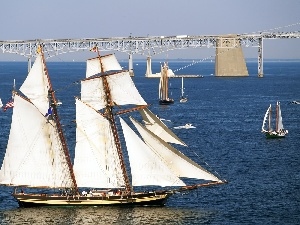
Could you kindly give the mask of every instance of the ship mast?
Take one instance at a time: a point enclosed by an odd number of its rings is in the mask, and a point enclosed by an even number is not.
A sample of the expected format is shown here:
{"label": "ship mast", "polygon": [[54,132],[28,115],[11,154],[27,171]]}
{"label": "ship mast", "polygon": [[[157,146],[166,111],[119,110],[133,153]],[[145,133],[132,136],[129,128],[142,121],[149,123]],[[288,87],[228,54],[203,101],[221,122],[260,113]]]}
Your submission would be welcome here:
{"label": "ship mast", "polygon": [[50,78],[48,72],[47,65],[46,67],[45,60],[41,44],[38,47],[38,53],[41,53],[42,57],[42,63],[43,61],[45,75],[47,76],[48,82],[49,83],[48,96],[51,108],[53,113],[52,112],[53,119],[57,126],[57,130],[63,149],[67,162],[69,171],[70,172],[75,192],[78,193],[78,189],[74,173],[68,148],[63,132],[58,115],[57,108],[57,102]]}
{"label": "ship mast", "polygon": [[272,109],[270,104],[269,118],[268,124],[269,122],[268,127],[269,128],[268,131],[271,131],[271,117]]}
{"label": "ship mast", "polygon": [[[131,193],[132,189],[126,169],[120,141],[113,113],[113,108],[114,104],[112,100],[111,95],[110,88],[106,76],[102,76],[102,80],[105,94],[106,102],[105,112],[106,116],[109,121],[111,126],[114,139],[117,150],[118,155],[121,165],[122,173],[126,188],[127,191]],[[96,47],[100,65],[102,74],[104,70],[100,54],[98,47]]]}
{"label": "ship mast", "polygon": [[277,101],[276,112],[276,133],[278,131],[278,127],[279,115],[279,106]]}

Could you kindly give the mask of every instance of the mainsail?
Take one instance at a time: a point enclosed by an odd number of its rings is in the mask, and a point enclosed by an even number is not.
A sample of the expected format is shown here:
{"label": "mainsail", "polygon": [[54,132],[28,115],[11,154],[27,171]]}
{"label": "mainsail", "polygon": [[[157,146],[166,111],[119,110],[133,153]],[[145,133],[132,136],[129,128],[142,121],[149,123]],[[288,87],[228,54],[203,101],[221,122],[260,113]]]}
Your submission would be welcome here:
{"label": "mainsail", "polygon": [[283,130],[284,129],[283,125],[282,118],[281,110],[279,102],[277,102],[277,133],[279,130]]}
{"label": "mainsail", "polygon": [[11,127],[6,153],[3,162],[0,173],[0,184],[19,186],[42,187],[49,187],[60,188],[58,187],[71,188],[75,186],[73,182],[68,160],[66,157],[65,152],[61,138],[61,133],[57,126],[57,122],[44,116],[50,104],[48,96],[48,92],[50,85],[44,64],[42,55],[38,54],[35,62],[28,76],[20,89],[25,94],[27,98],[22,97],[19,93],[14,93],[14,104]]}

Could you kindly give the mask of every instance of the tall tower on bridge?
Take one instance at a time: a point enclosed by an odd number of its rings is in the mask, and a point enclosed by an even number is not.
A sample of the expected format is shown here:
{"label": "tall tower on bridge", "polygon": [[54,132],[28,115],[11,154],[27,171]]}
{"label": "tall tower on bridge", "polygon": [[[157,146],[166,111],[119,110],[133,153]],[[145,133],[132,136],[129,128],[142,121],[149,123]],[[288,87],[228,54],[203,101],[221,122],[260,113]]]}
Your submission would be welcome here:
{"label": "tall tower on bridge", "polygon": [[241,45],[238,39],[236,39],[236,35],[231,35],[229,36],[224,36],[220,38],[217,39],[216,44],[215,69],[215,76],[249,76]]}

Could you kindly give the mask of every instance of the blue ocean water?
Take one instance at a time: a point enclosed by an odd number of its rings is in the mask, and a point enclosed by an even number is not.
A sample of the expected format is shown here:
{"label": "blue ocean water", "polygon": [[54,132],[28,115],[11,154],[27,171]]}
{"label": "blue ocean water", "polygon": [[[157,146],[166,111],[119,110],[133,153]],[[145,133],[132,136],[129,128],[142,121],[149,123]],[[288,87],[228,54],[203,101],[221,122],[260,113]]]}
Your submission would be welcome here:
{"label": "blue ocean water", "polygon": [[[227,180],[229,184],[195,190],[187,194],[178,194],[170,198],[165,207],[140,207],[130,208],[108,207],[78,208],[32,208],[28,209],[18,208],[17,202],[10,196],[13,188],[0,186],[0,224],[166,224],[300,224],[300,105],[290,103],[294,100],[300,100],[300,61],[264,61],[264,78],[257,78],[257,62],[247,62],[250,77],[231,77],[223,78],[213,76],[214,64],[210,62],[203,62],[179,71],[175,74],[201,74],[204,78],[184,78],[185,93],[188,97],[188,103],[179,103],[181,79],[170,78],[170,90],[176,104],[169,106],[158,106],[158,78],[145,78],[146,61],[134,61],[135,76],[133,80],[147,103],[151,105],[150,109],[161,117],[171,121],[166,123],[171,128],[189,123],[193,124],[197,129],[173,129],[188,145],[189,149],[179,149],[200,164],[206,163],[223,178]],[[62,101],[59,111],[72,156],[75,142],[75,112],[74,96],[80,95],[80,85],[76,82],[85,77],[85,62],[49,62],[48,68],[58,99]],[[9,100],[14,78],[18,89],[27,75],[27,64],[23,62],[0,62],[0,97],[4,104]],[[278,140],[267,140],[261,132],[261,127],[264,114],[269,104],[275,105],[277,100],[281,102],[284,127],[290,131],[286,138]],[[0,112],[0,158],[1,163],[5,153],[11,119],[11,109],[6,112]],[[169,67],[174,70],[189,65],[190,61],[169,60]],[[154,73],[159,72],[160,68],[159,62],[152,61],[152,69]],[[127,63],[121,63],[126,69]]]}

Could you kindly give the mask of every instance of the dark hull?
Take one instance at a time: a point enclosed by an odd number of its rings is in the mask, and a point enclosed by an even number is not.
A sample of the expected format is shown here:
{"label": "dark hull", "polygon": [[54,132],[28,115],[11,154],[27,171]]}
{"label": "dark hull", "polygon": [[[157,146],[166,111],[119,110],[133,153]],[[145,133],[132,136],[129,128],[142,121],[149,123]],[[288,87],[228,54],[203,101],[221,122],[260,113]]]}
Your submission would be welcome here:
{"label": "dark hull", "polygon": [[285,138],[285,134],[281,134],[275,133],[277,134],[271,133],[266,133],[266,138],[271,139]]}
{"label": "dark hull", "polygon": [[170,100],[159,100],[159,104],[162,105],[169,105],[174,103],[174,100],[172,99],[168,99]]}
{"label": "dark hull", "polygon": [[52,195],[50,196],[46,195],[30,194],[12,194],[18,202],[20,207],[29,207],[52,206],[66,207],[89,206],[164,206],[170,194],[166,193],[159,194],[151,193],[144,193],[146,194],[141,193],[141,194],[130,195],[126,196],[109,196],[105,197],[101,196],[57,196]]}

